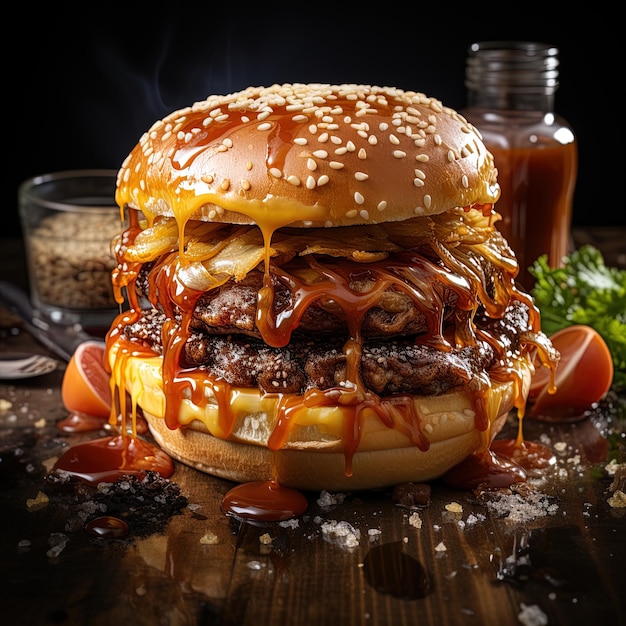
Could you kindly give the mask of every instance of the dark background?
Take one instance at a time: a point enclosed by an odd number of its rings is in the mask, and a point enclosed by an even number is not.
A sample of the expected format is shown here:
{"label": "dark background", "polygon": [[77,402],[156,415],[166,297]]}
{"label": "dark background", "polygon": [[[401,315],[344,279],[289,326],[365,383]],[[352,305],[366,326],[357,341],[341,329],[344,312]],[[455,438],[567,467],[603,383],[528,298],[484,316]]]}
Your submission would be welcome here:
{"label": "dark background", "polygon": [[380,3],[374,13],[361,3],[333,10],[332,3],[244,8],[243,3],[147,4],[128,2],[96,5],[78,12],[61,5],[36,10],[29,2],[18,8],[14,24],[5,23],[5,38],[14,27],[20,44],[4,43],[6,65],[15,81],[5,96],[13,103],[5,114],[5,124],[13,135],[9,179],[4,187],[3,210],[9,230],[0,236],[18,234],[17,189],[20,182],[33,175],[74,168],[117,168],[145,130],[159,117],[211,94],[228,93],[251,86],[287,82],[348,82],[386,85],[425,92],[460,110],[465,104],[464,70],[467,47],[473,42],[494,39],[531,40],[554,44],[560,48],[560,85],[555,108],[573,127],[579,140],[579,170],[574,209],[575,226],[625,224],[624,199],[612,200],[615,173],[624,180],[624,127],[619,91],[623,76],[623,33],[618,33],[618,16],[586,5],[586,14],[532,7],[527,3],[508,5],[503,14],[469,15],[478,7],[467,5],[465,14],[444,3]]}

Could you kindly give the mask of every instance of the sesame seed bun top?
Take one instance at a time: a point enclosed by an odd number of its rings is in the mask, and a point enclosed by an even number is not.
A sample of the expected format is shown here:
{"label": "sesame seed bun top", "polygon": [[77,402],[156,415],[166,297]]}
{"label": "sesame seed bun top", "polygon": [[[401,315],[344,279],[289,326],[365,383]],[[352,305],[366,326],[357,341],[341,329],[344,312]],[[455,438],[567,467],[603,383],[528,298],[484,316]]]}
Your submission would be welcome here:
{"label": "sesame seed bun top", "polygon": [[455,111],[421,93],[367,85],[287,84],[251,88],[230,95],[212,96],[185,109],[175,111],[153,125],[128,156],[118,174],[117,202],[143,211],[147,216],[172,215],[180,222],[192,219],[240,224],[256,223],[271,230],[285,225],[307,227],[373,224],[441,213],[453,208],[495,203],[500,193],[493,159],[475,128]]}

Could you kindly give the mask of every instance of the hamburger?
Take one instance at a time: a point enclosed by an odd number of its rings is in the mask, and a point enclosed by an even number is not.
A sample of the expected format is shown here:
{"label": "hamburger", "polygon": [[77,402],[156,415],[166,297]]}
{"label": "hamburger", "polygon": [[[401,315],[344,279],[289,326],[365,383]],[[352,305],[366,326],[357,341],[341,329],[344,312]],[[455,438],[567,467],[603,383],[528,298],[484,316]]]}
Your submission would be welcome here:
{"label": "hamburger", "polygon": [[123,424],[144,417],[155,440],[172,457],[199,470],[234,481],[270,480],[302,490],[361,490],[437,478],[472,454],[485,452],[513,408],[522,416],[536,359],[553,370],[559,356],[540,330],[540,316],[530,296],[515,285],[518,266],[515,255],[496,227],[497,169],[477,130],[458,113],[422,93],[369,85],[281,84],[207,98],[157,121],[141,138],[119,169],[116,199],[130,226],[113,242],[118,266],[112,274],[116,301],[126,303],[107,335],[107,360],[117,397],[115,412]]}

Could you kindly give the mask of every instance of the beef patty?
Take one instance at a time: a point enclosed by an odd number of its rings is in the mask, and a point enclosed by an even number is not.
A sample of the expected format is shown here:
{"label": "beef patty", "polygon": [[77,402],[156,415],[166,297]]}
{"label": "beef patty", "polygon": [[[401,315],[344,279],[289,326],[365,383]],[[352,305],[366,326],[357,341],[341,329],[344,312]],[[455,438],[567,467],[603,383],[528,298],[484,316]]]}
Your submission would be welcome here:
{"label": "beef patty", "polygon": [[[184,347],[181,366],[186,367],[204,366],[214,376],[222,378],[231,385],[251,388],[258,387],[262,392],[302,393],[311,388],[327,389],[345,382],[346,356],[342,351],[344,340],[336,335],[293,335],[288,346],[280,348],[271,347],[255,336],[223,331],[232,325],[222,325],[218,334],[207,332],[207,324],[202,320],[203,308],[199,307],[194,318],[194,329]],[[396,394],[437,395],[461,385],[491,366],[495,358],[493,349],[486,340],[480,340],[476,344],[444,351],[419,342],[419,336],[397,336],[392,338],[366,337],[363,342],[360,369],[361,378],[366,387],[381,396]],[[496,337],[507,348],[515,352],[520,341],[520,334],[528,329],[529,316],[527,306],[516,301],[499,320],[477,315],[474,320],[477,327]],[[161,352],[161,328],[166,317],[155,309],[151,309],[136,322],[125,327],[126,338],[148,344],[157,354]]]}

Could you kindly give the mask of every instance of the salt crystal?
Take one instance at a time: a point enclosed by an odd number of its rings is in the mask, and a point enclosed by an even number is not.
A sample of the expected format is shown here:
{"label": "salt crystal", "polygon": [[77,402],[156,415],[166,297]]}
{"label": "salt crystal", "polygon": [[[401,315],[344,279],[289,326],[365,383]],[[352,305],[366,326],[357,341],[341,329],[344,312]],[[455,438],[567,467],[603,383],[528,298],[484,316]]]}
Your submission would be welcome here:
{"label": "salt crystal", "polygon": [[547,615],[536,605],[526,605],[521,603],[521,610],[517,617],[520,622],[525,626],[546,626],[548,623]]}

